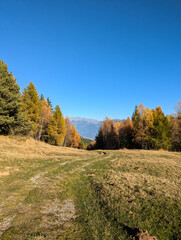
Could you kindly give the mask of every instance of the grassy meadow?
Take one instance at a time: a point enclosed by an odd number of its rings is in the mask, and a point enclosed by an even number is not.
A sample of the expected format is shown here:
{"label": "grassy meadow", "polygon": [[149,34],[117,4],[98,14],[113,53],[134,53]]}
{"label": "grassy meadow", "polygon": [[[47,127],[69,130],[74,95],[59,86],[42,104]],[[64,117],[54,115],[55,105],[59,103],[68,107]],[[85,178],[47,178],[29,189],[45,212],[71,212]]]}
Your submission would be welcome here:
{"label": "grassy meadow", "polygon": [[12,138],[0,136],[0,240],[28,240],[81,239],[86,240],[141,239],[146,240],[150,239],[168,240],[181,239],[181,153],[175,152],[138,150],[88,151],[69,148],[51,146],[47,144],[24,138]]}

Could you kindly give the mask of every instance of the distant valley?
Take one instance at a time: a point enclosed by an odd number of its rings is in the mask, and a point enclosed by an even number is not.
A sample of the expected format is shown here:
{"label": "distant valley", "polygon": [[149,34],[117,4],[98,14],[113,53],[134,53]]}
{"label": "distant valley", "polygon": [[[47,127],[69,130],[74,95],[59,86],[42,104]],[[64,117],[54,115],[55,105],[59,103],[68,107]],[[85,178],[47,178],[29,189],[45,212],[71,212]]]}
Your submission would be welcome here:
{"label": "distant valley", "polygon": [[[99,120],[85,118],[75,117],[71,117],[69,118],[71,122],[72,123],[73,123],[76,128],[77,129],[79,134],[83,137],[88,138],[94,140],[96,136],[101,125],[102,121],[97,121]],[[120,119],[115,119],[114,121],[116,122],[121,121]]]}

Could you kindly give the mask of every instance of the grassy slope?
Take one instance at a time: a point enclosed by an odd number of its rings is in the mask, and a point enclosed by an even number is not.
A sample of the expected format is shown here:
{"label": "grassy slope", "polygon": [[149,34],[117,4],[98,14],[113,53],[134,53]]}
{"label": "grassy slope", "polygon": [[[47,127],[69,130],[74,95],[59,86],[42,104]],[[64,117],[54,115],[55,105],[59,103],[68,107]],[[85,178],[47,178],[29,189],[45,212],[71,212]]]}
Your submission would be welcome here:
{"label": "grassy slope", "polygon": [[132,239],[136,233],[138,229],[147,230],[151,234],[162,240],[180,239],[181,233],[180,219],[181,213],[181,154],[158,151],[121,150],[117,151],[100,151],[88,151],[56,147],[29,139],[11,139],[7,137],[0,137],[0,239],[4,240],[11,239],[15,240],[28,239],[103,239]]}

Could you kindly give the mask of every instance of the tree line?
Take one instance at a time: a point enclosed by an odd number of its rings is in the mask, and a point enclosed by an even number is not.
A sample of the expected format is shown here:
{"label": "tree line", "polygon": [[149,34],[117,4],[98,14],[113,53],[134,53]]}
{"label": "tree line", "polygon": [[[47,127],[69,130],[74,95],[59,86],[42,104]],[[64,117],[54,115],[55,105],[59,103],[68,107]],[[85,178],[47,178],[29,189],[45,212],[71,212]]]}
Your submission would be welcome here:
{"label": "tree line", "polygon": [[181,151],[181,101],[177,105],[177,109],[176,114],[172,115],[165,115],[160,105],[156,109],[152,109],[147,108],[142,104],[136,106],[131,120],[129,117],[125,120],[116,123],[112,120],[106,117],[102,124],[96,137],[96,141],[91,143],[88,147],[88,149],[117,149],[121,148],[136,149],[154,149],[156,150],[161,149],[177,151]]}
{"label": "tree line", "polygon": [[142,104],[136,107],[131,119],[129,117],[125,120],[116,123],[112,120],[106,117],[100,128],[95,142],[91,142],[87,148],[87,144],[82,140],[75,127],[70,121],[67,116],[65,119],[58,104],[54,110],[49,98],[45,99],[42,93],[39,97],[39,95],[36,88],[31,81],[21,94],[20,89],[12,73],[8,71],[8,66],[0,59],[0,134],[6,135],[11,134],[15,135],[19,134],[24,135],[28,135],[37,140],[44,141],[53,145],[89,149],[117,149],[122,148],[135,149],[164,149],[168,150],[181,151],[181,101],[177,105],[177,112],[173,115],[165,115],[160,106],[155,109],[151,109],[147,108]]}
{"label": "tree line", "polygon": [[77,131],[74,125],[70,123],[68,117],[64,118],[59,105],[57,105],[54,110],[51,103],[49,98],[45,99],[42,93],[39,97],[39,95],[36,88],[31,81],[21,94],[20,89],[15,78],[12,73],[8,71],[8,66],[0,59],[0,134],[5,135],[13,134],[14,135],[20,134],[23,135],[28,135],[32,137],[36,140],[44,141],[48,143],[53,145],[80,148],[86,148],[85,144],[81,140],[80,136]]}

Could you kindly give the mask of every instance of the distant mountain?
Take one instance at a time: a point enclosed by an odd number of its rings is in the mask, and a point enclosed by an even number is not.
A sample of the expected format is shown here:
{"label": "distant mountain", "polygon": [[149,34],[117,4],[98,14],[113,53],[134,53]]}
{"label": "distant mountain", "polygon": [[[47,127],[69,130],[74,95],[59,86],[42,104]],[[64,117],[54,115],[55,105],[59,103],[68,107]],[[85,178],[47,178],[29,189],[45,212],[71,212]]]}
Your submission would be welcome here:
{"label": "distant mountain", "polygon": [[[70,122],[74,124],[74,125],[78,131],[79,134],[83,137],[94,140],[96,136],[101,125],[102,121],[94,120],[96,119],[91,119],[76,117],[70,117]],[[121,121],[120,119],[115,119],[114,121],[116,122]]]}
{"label": "distant mountain", "polygon": [[78,131],[78,132],[81,136],[89,139],[93,139],[94,140],[96,135],[97,135],[99,129],[101,125],[101,121],[96,120],[94,119],[90,119],[75,117],[70,117],[70,122],[74,124],[74,125]]}

